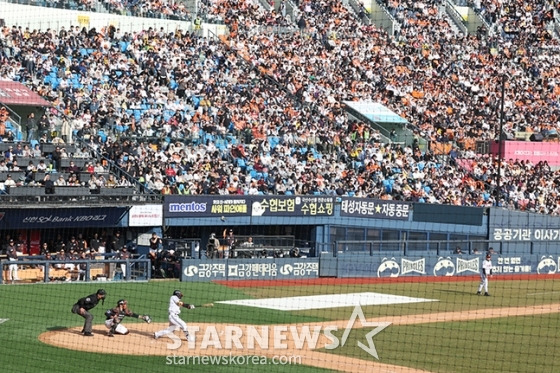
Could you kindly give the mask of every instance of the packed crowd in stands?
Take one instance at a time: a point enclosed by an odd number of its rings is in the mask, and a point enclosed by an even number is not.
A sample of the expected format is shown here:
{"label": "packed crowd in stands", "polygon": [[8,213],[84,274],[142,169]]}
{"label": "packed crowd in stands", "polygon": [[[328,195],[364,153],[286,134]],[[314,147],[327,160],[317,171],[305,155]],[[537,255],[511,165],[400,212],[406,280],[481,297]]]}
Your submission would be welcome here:
{"label": "packed crowd in stands", "polygon": [[500,33],[507,39],[516,38],[531,41],[535,40],[550,39],[550,35],[546,27],[548,23],[552,21],[554,16],[555,1],[530,1],[508,0],[504,1],[490,0],[478,0],[473,3],[473,8],[480,13],[491,26],[495,26],[496,30]]}
{"label": "packed crowd in stands", "polygon": [[162,18],[180,20],[186,20],[190,19],[190,15],[184,4],[180,1],[162,0],[151,0],[147,1],[133,0],[105,0],[103,3],[105,7],[109,12],[123,15],[153,18]]}
{"label": "packed crowd in stands", "polygon": [[[516,35],[459,35],[439,11],[440,1],[408,2],[388,2],[387,6],[402,25],[394,37],[372,25],[365,25],[338,0],[299,1],[300,15],[294,33],[255,34],[256,26],[286,23],[281,15],[266,11],[253,1],[214,0],[210,4],[229,27],[229,35],[217,41],[182,30],[170,33],[152,29],[133,34],[114,29],[25,30],[17,27],[3,27],[0,78],[21,81],[31,86],[65,115],[50,115],[51,120],[61,120],[67,124],[64,141],[86,138],[89,146],[113,160],[139,182],[162,194],[315,194],[366,197],[471,206],[501,206],[558,215],[560,211],[558,175],[546,165],[506,159],[500,168],[494,158],[475,155],[473,140],[492,140],[498,138],[502,75],[507,75],[503,129],[508,135],[520,131],[546,134],[558,130],[560,113],[557,103],[560,92],[558,42],[546,36],[545,6]],[[381,142],[379,132],[345,114],[343,100],[368,100],[382,103],[408,120],[418,138],[456,144],[446,163],[424,148]],[[496,23],[508,19],[496,16]],[[532,37],[535,26],[540,33]]]}

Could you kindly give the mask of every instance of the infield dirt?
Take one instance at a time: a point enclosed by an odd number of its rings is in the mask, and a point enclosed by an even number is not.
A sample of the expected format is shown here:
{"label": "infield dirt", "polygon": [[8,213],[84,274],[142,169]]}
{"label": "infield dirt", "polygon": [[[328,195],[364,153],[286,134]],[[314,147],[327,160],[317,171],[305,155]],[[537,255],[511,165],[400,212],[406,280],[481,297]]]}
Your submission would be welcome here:
{"label": "infield dirt", "polygon": [[[241,335],[239,347],[234,346],[218,348],[214,345],[202,346],[200,342],[189,343],[184,341],[178,349],[171,350],[169,346],[173,342],[168,336],[155,340],[153,336],[154,332],[167,327],[167,323],[135,324],[127,325],[131,333],[125,336],[119,335],[112,339],[107,337],[107,330],[104,325],[94,325],[94,338],[88,338],[81,335],[79,327],[46,332],[39,335],[39,340],[46,344],[74,350],[113,354],[167,356],[173,355],[190,356],[222,356],[227,355],[250,356],[265,356],[269,358],[280,355],[301,357],[301,364],[345,372],[365,371],[411,373],[427,372],[426,371],[381,363],[373,358],[366,360],[328,353],[316,350],[331,342],[325,335],[321,334],[315,348],[310,348],[305,344],[297,343],[290,333],[285,333],[286,339],[281,342],[287,347],[281,350],[273,348],[261,348],[257,343],[250,348],[244,339],[245,334]],[[381,318],[369,318],[366,322],[389,322],[393,325],[405,325],[441,322],[464,321],[502,317],[521,316],[555,313],[559,312],[560,304],[549,304],[537,306],[498,308],[451,312],[398,316],[389,316]],[[198,323],[188,323],[189,328],[197,328],[202,331],[211,328],[216,330],[219,336],[229,331],[225,328],[234,326],[244,330],[249,327],[260,329],[264,325],[246,325]],[[346,328],[349,320],[341,320],[316,323],[294,324],[283,324],[287,328],[295,328],[300,332],[303,328],[326,327],[336,326],[340,330]],[[275,324],[268,327],[272,328],[280,326]],[[273,340],[268,344],[273,347]],[[118,338],[118,343],[112,342]],[[356,322],[355,327],[361,325]],[[175,332],[179,336],[183,333]]]}

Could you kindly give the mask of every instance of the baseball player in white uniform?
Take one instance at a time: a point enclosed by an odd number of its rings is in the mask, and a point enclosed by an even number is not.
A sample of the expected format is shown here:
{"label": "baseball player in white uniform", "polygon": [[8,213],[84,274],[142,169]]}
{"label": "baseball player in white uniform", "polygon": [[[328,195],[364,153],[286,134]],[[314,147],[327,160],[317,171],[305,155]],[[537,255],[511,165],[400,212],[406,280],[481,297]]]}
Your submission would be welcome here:
{"label": "baseball player in white uniform", "polygon": [[193,341],[192,337],[190,337],[188,331],[186,323],[179,317],[180,312],[182,307],[189,309],[193,309],[196,307],[191,304],[187,304],[181,301],[183,295],[180,290],[175,290],[170,298],[168,311],[169,327],[165,329],[158,331],[154,333],[154,338],[157,339],[163,336],[173,332],[178,329],[180,329],[185,333],[185,337],[187,341]]}
{"label": "baseball player in white uniform", "polygon": [[481,274],[480,273],[481,279],[481,281],[476,295],[480,295],[483,288],[484,288],[485,293],[484,294],[485,296],[489,296],[488,289],[488,277],[493,275],[492,274],[492,268],[493,268],[491,260],[491,255],[487,253],[486,258],[482,263]]}

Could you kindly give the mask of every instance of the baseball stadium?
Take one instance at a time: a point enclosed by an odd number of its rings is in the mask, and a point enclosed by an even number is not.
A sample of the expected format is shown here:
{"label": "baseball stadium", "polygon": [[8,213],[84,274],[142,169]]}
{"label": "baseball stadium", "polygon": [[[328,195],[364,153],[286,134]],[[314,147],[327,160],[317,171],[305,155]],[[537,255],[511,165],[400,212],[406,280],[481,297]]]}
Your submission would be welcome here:
{"label": "baseball stadium", "polygon": [[560,309],[560,2],[549,0],[0,0],[0,339],[2,372],[211,372],[558,373]]}

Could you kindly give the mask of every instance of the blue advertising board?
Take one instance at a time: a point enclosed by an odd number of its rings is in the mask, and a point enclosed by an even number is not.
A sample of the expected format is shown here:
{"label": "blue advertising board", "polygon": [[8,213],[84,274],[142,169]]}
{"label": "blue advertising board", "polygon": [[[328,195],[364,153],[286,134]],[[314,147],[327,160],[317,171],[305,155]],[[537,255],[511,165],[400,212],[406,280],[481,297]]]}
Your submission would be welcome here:
{"label": "blue advertising board", "polygon": [[[394,278],[406,276],[433,276],[437,277],[450,276],[478,275],[484,258],[481,254],[470,256],[456,256],[438,257],[434,256],[396,257],[372,256],[337,257],[337,277],[363,277]],[[543,274],[557,273],[560,263],[560,256],[520,255],[501,255],[492,257],[493,274],[528,274],[532,273]]]}
{"label": "blue advertising board", "polygon": [[[201,259],[185,259],[182,263],[182,281],[246,280],[305,279],[318,278],[324,276],[342,278],[358,278],[362,277],[381,278],[393,278],[419,276],[432,277],[451,277],[479,275],[484,255],[476,255],[438,257],[436,256],[394,257],[353,255],[324,258],[282,258],[274,259],[270,258],[209,260]],[[534,274],[545,275],[558,273],[560,266],[560,255],[496,255],[492,257],[493,273],[499,275],[511,275]]]}
{"label": "blue advertising board", "polygon": [[128,207],[105,207],[101,208],[63,208],[49,209],[45,208],[41,209],[4,209],[0,210],[0,229],[45,229],[68,228],[91,227],[109,227],[118,226],[121,220],[128,210]]}
{"label": "blue advertising board", "polygon": [[264,279],[268,280],[281,279],[310,279],[319,277],[319,262],[318,258],[257,258],[253,259],[221,259],[217,260],[191,259],[182,261],[182,281],[203,281],[226,280],[251,280]]}

